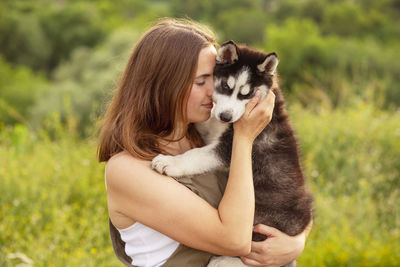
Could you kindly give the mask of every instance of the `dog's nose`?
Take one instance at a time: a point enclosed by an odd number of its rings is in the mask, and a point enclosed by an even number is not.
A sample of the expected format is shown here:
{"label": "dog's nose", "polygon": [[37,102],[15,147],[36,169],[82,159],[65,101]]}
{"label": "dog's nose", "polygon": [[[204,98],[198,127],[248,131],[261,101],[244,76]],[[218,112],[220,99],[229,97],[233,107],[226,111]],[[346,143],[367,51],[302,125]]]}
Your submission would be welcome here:
{"label": "dog's nose", "polygon": [[232,117],[231,113],[227,112],[222,112],[224,113],[221,113],[219,117],[220,117],[221,121],[227,122],[231,121]]}

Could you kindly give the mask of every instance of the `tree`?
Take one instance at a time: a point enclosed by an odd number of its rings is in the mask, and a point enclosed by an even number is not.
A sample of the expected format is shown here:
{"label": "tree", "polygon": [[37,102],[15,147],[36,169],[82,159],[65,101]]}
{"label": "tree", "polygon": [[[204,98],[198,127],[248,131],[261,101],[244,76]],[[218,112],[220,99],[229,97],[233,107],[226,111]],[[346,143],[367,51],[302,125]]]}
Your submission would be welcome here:
{"label": "tree", "polygon": [[67,120],[68,116],[72,116],[77,122],[79,132],[83,135],[87,134],[86,129],[93,129],[94,120],[101,114],[112,91],[117,85],[118,79],[122,72],[132,48],[139,36],[136,32],[125,30],[118,30],[111,35],[102,45],[95,49],[82,47],[74,50],[69,61],[65,62],[56,69],[54,73],[54,82],[46,95],[38,100],[32,110],[31,122],[36,126],[40,126],[44,119],[50,114],[55,112],[60,114],[62,120]]}
{"label": "tree", "polygon": [[22,123],[27,123],[29,116],[29,110],[38,99],[44,95],[48,87],[48,81],[41,75],[37,73],[33,73],[29,68],[22,66],[13,66],[0,57],[0,122],[7,124],[13,124],[17,122]]}
{"label": "tree", "polygon": [[0,49],[1,53],[6,60],[14,64],[24,65],[36,70],[42,70],[49,73],[63,60],[67,59],[72,51],[77,47],[82,46],[92,47],[101,42],[105,34],[98,12],[91,4],[75,2],[62,7],[52,4],[43,6],[43,0],[36,2],[28,1],[23,5],[18,5],[19,1],[0,5]]}

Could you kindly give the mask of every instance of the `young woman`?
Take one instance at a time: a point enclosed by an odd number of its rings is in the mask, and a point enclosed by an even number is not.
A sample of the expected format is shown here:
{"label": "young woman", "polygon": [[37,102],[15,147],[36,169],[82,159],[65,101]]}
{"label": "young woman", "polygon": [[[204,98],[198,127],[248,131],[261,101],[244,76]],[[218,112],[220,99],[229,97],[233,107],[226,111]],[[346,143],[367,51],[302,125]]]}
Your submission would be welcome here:
{"label": "young woman", "polygon": [[[251,266],[280,266],[297,258],[303,250],[307,231],[293,238],[273,228],[258,224],[253,230],[254,200],[251,155],[253,141],[261,131],[270,122],[274,103],[274,96],[271,92],[264,100],[260,101],[258,94],[247,104],[244,116],[234,124],[234,133],[232,155],[229,176],[222,198],[215,208],[188,188],[172,178],[159,174],[151,169],[151,159],[160,153],[174,155],[180,154],[192,148],[203,144],[200,137],[193,127],[193,123],[205,121],[209,118],[212,107],[212,96],[214,88],[213,75],[216,54],[215,41],[211,33],[202,26],[189,21],[180,21],[168,19],[160,22],[145,33],[136,45],[126,67],[123,77],[106,113],[100,137],[99,150],[99,161],[106,161],[106,180],[109,217],[125,244],[125,253],[130,257],[132,264],[140,266],[160,266],[168,260],[180,244],[196,249],[219,255],[241,256],[243,262]],[[252,231],[257,231],[270,237],[262,242],[251,242]]]}

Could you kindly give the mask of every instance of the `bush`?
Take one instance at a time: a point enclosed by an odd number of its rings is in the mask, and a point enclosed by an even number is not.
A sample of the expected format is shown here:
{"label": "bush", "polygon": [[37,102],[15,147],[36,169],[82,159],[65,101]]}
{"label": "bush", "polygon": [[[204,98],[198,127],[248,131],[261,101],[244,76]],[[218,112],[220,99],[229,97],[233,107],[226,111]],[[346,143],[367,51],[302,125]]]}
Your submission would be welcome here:
{"label": "bush", "polygon": [[234,40],[235,42],[256,45],[262,44],[262,38],[266,23],[265,15],[263,11],[259,9],[249,9],[240,8],[236,9],[230,9],[222,12],[217,16],[216,21],[214,25],[218,30],[218,39],[222,42],[229,40]]}
{"label": "bush", "polygon": [[48,87],[48,82],[43,75],[37,73],[33,73],[29,68],[20,66],[13,66],[0,57],[0,122],[7,124],[13,124],[17,122],[28,124],[29,112],[35,101],[44,95]]}
{"label": "bush", "polygon": [[0,50],[2,55],[6,60],[15,64],[28,66],[33,69],[43,68],[43,64],[49,60],[51,52],[51,46],[47,37],[41,26],[38,16],[31,14],[26,14],[13,10],[9,10],[0,7]]}
{"label": "bush", "polygon": [[400,106],[400,94],[396,88],[400,81],[400,60],[398,52],[400,43],[393,43],[389,45],[380,43],[373,39],[341,39],[335,36],[323,36],[318,26],[310,20],[287,19],[282,26],[270,25],[266,29],[264,41],[264,47],[266,51],[276,51],[280,59],[278,70],[282,79],[281,83],[283,90],[293,97],[301,100],[303,104],[308,105],[312,103],[323,103],[328,106],[333,107],[350,104],[356,99],[367,99],[386,107],[391,105]]}
{"label": "bush", "polygon": [[102,41],[105,34],[100,16],[94,6],[87,3],[77,2],[71,3],[61,8],[52,2],[46,4],[43,0],[39,2],[29,1],[20,4],[11,2],[0,4],[0,51],[7,61],[20,65],[24,65],[36,70],[39,69],[49,73],[63,60],[67,59],[73,50],[78,47],[83,46],[92,47]]}
{"label": "bush", "polygon": [[69,61],[63,64],[55,70],[54,81],[48,93],[36,103],[32,111],[31,121],[39,129],[47,115],[56,112],[60,115],[62,120],[66,121],[67,116],[75,118],[77,122],[77,129],[81,135],[88,135],[94,121],[105,107],[105,102],[109,99],[112,92],[118,83],[118,79],[128,59],[130,53],[139,34],[131,31],[120,30],[109,37],[103,45],[95,49],[81,48],[74,51]]}

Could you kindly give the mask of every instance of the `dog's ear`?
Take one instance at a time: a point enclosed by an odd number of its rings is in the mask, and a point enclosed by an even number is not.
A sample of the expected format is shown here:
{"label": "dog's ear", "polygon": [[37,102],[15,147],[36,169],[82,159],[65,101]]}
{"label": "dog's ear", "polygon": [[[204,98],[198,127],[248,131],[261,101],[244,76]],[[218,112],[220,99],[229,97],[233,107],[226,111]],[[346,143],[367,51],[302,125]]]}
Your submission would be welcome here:
{"label": "dog's ear", "polygon": [[277,54],[274,52],[270,53],[269,53],[261,64],[257,65],[257,68],[259,71],[269,75],[274,75],[279,61]]}
{"label": "dog's ear", "polygon": [[236,44],[231,40],[222,44],[218,51],[216,59],[217,64],[232,64],[236,61],[238,60],[238,48]]}

